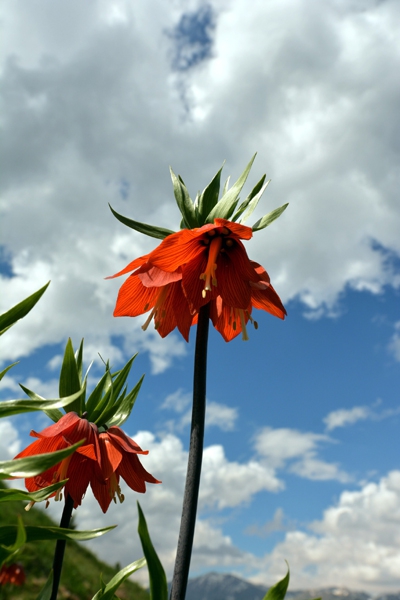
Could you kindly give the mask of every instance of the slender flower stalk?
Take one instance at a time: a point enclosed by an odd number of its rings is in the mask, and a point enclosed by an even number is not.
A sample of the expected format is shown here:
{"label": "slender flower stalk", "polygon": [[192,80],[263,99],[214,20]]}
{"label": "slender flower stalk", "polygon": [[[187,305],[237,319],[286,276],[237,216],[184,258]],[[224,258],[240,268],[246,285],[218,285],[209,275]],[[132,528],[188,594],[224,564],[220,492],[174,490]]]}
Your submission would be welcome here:
{"label": "slender flower stalk", "polygon": [[[50,600],[57,600],[57,597],[61,574],[62,570],[64,554],[66,545],[66,540],[60,540],[57,540],[53,562],[53,586]],[[73,507],[74,509],[74,501],[70,495],[68,494],[65,499],[65,503],[60,522],[60,528],[69,528]]]}
{"label": "slender flower stalk", "polygon": [[186,592],[193,543],[200,481],[203,450],[206,403],[206,385],[207,351],[209,324],[209,303],[200,308],[197,329],[194,365],[193,398],[191,432],[187,474],[177,552],[170,599],[175,600],[184,600]]}

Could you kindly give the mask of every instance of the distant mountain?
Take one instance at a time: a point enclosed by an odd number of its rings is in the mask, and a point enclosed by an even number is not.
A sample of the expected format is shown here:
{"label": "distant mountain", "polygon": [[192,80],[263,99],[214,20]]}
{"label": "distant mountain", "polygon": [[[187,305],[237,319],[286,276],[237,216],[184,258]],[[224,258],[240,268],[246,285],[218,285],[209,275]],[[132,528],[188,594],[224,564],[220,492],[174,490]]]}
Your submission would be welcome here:
{"label": "distant mountain", "polygon": [[[196,578],[189,579],[186,597],[186,600],[262,600],[268,590],[268,586],[255,585],[241,578],[228,574],[212,572]],[[316,598],[322,598],[322,600],[400,600],[400,593],[383,594],[377,597],[362,592],[349,590],[341,587],[331,587],[329,588],[321,588],[293,591],[288,591],[286,598],[289,600],[310,600]]]}

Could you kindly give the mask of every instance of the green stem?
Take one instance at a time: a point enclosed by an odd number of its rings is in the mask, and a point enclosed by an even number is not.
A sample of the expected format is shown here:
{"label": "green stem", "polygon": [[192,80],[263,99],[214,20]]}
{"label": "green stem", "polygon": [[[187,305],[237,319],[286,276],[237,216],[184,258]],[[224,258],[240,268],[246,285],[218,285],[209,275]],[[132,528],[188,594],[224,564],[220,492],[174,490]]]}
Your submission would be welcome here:
{"label": "green stem", "polygon": [[188,464],[179,537],[170,600],[184,600],[186,592],[192,550],[197,508],[203,450],[205,416],[206,404],[206,383],[207,351],[210,307],[208,303],[200,309],[197,328],[194,367],[193,394],[192,420]]}
{"label": "green stem", "polygon": [[[66,540],[57,540],[54,556],[53,565],[53,588],[50,600],[56,600],[59,586],[62,568],[65,549],[66,544]],[[65,503],[60,523],[60,528],[68,528],[70,523],[74,502],[70,495],[68,494],[65,499]]]}

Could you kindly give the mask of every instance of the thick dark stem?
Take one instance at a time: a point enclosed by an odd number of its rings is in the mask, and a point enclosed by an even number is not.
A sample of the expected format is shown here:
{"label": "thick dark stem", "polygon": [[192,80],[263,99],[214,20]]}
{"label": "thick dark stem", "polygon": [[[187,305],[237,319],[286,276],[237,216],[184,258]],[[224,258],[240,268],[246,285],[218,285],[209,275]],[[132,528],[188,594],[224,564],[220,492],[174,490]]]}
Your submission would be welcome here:
{"label": "thick dark stem", "polygon": [[[59,586],[62,568],[65,549],[66,544],[66,540],[57,540],[54,556],[53,565],[53,585],[52,594],[50,600],[56,600]],[[67,495],[60,523],[60,528],[68,528],[70,523],[74,502],[70,495]]]}
{"label": "thick dark stem", "polygon": [[175,600],[184,600],[189,572],[195,526],[200,479],[203,450],[204,430],[206,402],[206,384],[207,350],[209,322],[209,303],[200,309],[198,319],[194,365],[193,399],[191,433],[187,473],[178,545],[170,599]]}

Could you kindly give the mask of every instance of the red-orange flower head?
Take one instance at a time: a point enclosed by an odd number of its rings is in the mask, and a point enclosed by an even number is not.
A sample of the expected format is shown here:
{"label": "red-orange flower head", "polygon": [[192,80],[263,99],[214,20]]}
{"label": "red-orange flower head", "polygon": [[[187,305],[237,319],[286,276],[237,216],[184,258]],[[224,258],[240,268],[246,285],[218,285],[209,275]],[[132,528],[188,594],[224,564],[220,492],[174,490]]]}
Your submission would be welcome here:
{"label": "red-orange flower head", "polygon": [[[144,451],[130,438],[125,435],[119,427],[111,427],[108,431],[100,433],[97,426],[73,412],[69,412],[52,425],[38,433],[31,431],[31,436],[39,438],[16,456],[18,458],[52,452],[66,448],[84,439],[84,444],[62,461],[39,475],[25,479],[26,488],[32,492],[68,478],[65,488],[65,495],[70,495],[74,502],[74,508],[80,505],[89,484],[104,513],[106,512],[112,500],[116,501],[117,496],[122,503],[124,498],[119,487],[119,477],[123,478],[132,490],[142,493],[146,491],[146,483],[161,483],[145,470],[139,461],[137,454],[148,454],[148,451]],[[57,500],[61,499],[61,489],[51,495]]]}
{"label": "red-orange flower head", "polygon": [[142,329],[146,329],[152,319],[159,334],[165,338],[176,326],[187,341],[190,328],[197,320],[198,312],[203,305],[210,303],[210,316],[214,325],[226,341],[230,341],[241,332],[243,339],[248,339],[246,325],[249,320],[257,327],[257,323],[251,317],[252,307],[261,309],[284,320],[286,311],[279,297],[270,283],[269,277],[264,268],[249,259],[242,241],[250,239],[253,233],[251,228],[222,218],[215,218],[214,222],[197,228],[185,229],[167,236],[154,251],[135,260],[113,277],[134,271],[121,287],[113,316],[136,316],[151,311]]}
{"label": "red-orange flower head", "polygon": [[13,563],[9,565],[3,565],[0,569],[0,586],[8,584],[16,586],[22,586],[25,582],[25,578],[26,580],[24,569],[20,563]]}

